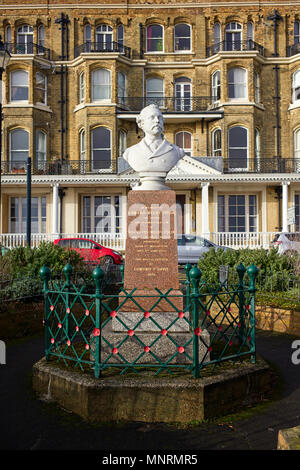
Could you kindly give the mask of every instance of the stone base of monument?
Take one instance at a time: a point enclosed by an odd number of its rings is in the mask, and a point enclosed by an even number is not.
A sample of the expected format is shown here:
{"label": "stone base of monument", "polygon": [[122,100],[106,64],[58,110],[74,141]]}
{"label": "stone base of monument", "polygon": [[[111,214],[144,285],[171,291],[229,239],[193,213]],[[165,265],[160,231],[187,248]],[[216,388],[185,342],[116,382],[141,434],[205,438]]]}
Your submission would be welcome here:
{"label": "stone base of monument", "polygon": [[249,363],[228,367],[221,372],[217,369],[214,375],[201,377],[195,380],[190,373],[179,376],[153,376],[153,372],[148,374],[136,374],[132,377],[105,373],[97,380],[91,373],[82,373],[75,369],[67,369],[57,363],[56,359],[49,363],[43,358],[33,366],[32,384],[37,396],[48,401],[53,402],[91,422],[144,422],[153,423],[157,422],[186,424],[228,414],[262,401],[269,397],[274,386],[274,378],[269,365],[264,360],[257,358],[256,364]]}
{"label": "stone base of monument", "polygon": [[[124,335],[124,331],[120,332],[113,331],[110,324],[105,326],[102,331],[102,335],[105,339],[101,344],[101,362],[107,362],[109,364],[150,364],[157,365],[161,363],[172,364],[191,364],[193,355],[193,341],[191,332],[180,332],[170,328],[167,334],[161,334],[160,331],[153,332],[136,330],[132,336]],[[210,360],[210,354],[208,348],[210,336],[207,330],[203,330],[200,337],[199,344],[199,363],[204,357],[206,362]],[[90,359],[93,360],[93,354],[95,347],[92,342]],[[112,349],[116,350],[116,354],[112,354]],[[165,321],[166,326],[170,324]],[[147,327],[151,328],[150,323]]]}

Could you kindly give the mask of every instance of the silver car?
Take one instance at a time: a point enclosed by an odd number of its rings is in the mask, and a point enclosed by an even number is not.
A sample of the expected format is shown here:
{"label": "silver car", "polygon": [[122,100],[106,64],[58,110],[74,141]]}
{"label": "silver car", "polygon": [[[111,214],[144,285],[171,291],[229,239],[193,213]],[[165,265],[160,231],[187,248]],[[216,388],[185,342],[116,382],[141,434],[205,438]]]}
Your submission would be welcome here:
{"label": "silver car", "polygon": [[225,251],[231,248],[223,246],[219,246],[208,240],[202,237],[193,235],[183,235],[178,235],[177,239],[178,253],[178,264],[193,263],[197,263],[200,257],[201,257],[208,251],[212,248],[216,249],[220,248]]}

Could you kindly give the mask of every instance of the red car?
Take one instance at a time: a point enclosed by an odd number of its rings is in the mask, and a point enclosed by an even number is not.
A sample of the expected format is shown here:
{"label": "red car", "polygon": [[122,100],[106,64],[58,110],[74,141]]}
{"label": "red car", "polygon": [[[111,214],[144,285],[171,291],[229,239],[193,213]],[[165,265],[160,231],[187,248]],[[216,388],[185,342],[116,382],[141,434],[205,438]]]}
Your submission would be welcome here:
{"label": "red car", "polygon": [[111,249],[107,248],[92,240],[83,238],[62,238],[54,240],[54,244],[62,247],[67,249],[71,249],[77,251],[84,259],[84,261],[91,263],[99,263],[103,265],[122,264],[123,260],[122,255],[118,252]]}

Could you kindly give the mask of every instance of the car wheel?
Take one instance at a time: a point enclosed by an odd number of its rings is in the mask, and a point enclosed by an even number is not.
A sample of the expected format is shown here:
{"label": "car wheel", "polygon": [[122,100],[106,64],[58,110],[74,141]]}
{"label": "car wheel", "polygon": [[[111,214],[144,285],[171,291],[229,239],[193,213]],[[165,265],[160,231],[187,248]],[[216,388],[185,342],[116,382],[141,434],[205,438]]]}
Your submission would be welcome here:
{"label": "car wheel", "polygon": [[100,259],[100,265],[104,267],[108,267],[114,264],[114,261],[112,257],[110,256],[105,256]]}

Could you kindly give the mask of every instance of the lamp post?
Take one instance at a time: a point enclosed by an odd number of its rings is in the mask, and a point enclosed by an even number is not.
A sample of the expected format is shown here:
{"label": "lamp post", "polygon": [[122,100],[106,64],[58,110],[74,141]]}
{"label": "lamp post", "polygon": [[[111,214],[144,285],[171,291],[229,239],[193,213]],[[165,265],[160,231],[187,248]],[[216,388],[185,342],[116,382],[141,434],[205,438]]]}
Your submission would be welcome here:
{"label": "lamp post", "polygon": [[[2,163],[2,122],[3,118],[2,113],[2,77],[3,73],[7,66],[10,59],[10,54],[8,50],[6,48],[4,43],[3,43],[1,35],[0,36],[0,225],[2,228],[2,210],[1,212],[2,207],[1,186]],[[1,250],[0,254],[0,256],[2,252]]]}

